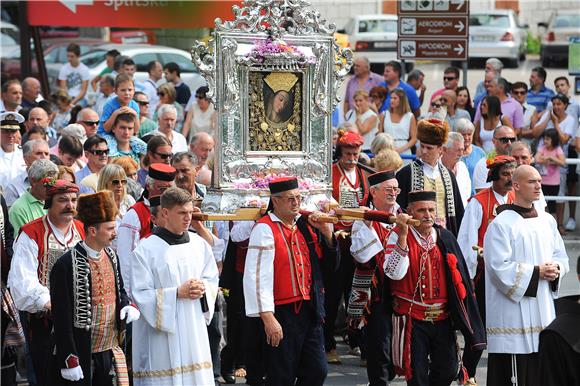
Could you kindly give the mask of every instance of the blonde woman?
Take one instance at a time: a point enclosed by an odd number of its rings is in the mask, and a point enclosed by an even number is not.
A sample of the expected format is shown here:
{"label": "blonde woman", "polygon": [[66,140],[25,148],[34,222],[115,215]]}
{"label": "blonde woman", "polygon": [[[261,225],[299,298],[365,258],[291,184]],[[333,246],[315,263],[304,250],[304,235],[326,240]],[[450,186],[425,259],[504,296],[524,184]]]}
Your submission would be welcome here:
{"label": "blonde woman", "polygon": [[395,150],[400,154],[411,155],[411,149],[417,141],[417,124],[416,119],[411,111],[406,94],[403,90],[399,89],[391,90],[390,108],[384,112],[384,117],[382,123],[382,132],[391,135],[394,140]]}
{"label": "blonde woman", "polygon": [[395,172],[401,168],[404,162],[397,151],[389,149],[384,149],[377,154],[373,159],[375,169],[377,172],[382,171],[395,171]]}
{"label": "blonde woman", "polygon": [[127,193],[137,201],[143,193],[143,187],[139,183],[137,179],[138,175],[139,165],[130,157],[127,156],[114,159],[111,163],[119,165],[124,169],[128,181],[127,186]]}
{"label": "blonde woman", "polygon": [[184,122],[184,110],[182,105],[176,101],[177,95],[176,90],[173,84],[168,82],[159,86],[157,90],[157,94],[159,98],[159,102],[157,108],[153,116],[153,120],[157,125],[158,121],[158,113],[159,107],[165,104],[173,105],[176,109],[176,122],[174,130],[181,134]]}
{"label": "blonde woman", "polygon": [[57,177],[58,179],[62,179],[74,183],[72,184],[76,184],[75,172],[72,168],[64,165],[59,165],[58,168],[58,173]]}
{"label": "blonde woman", "polygon": [[364,90],[357,90],[354,94],[354,108],[347,113],[346,116],[347,124],[344,125],[350,130],[354,130],[364,137],[364,143],[361,149],[366,152],[370,152],[371,148],[371,144],[378,131],[379,121],[377,114],[371,109],[371,105],[369,99],[369,93]]}
{"label": "blonde woman", "polygon": [[[118,230],[122,218],[126,213],[130,207],[136,203],[135,199],[127,193],[127,176],[122,166],[117,164],[108,164],[100,172],[97,184],[97,191],[108,190],[112,191],[117,207],[119,211],[116,220],[116,229]],[[113,242],[112,246],[116,251],[117,241],[116,238]]]}

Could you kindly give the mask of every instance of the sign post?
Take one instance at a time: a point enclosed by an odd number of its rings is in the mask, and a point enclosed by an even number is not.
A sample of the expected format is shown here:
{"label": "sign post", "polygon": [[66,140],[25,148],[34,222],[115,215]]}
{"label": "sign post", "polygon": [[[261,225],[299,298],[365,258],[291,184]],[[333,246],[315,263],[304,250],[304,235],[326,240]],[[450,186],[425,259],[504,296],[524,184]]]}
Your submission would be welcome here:
{"label": "sign post", "polygon": [[403,60],[416,59],[439,60],[466,61],[468,56],[469,0],[398,0],[398,59]]}

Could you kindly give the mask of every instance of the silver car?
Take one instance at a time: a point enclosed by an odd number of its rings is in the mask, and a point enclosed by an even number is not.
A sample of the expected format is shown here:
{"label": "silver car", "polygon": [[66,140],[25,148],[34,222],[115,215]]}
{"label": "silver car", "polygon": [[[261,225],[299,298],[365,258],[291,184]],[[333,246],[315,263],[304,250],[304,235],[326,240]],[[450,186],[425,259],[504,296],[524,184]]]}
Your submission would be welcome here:
{"label": "silver car", "polygon": [[553,13],[550,19],[549,23],[538,23],[538,26],[548,28],[542,39],[540,51],[540,56],[543,67],[549,67],[552,63],[560,61],[565,63],[568,59],[569,41],[570,37],[580,37],[580,14],[577,9],[572,10],[558,10]]}
{"label": "silver car", "polygon": [[492,10],[494,11],[474,12],[470,13],[469,30],[469,58],[481,58],[486,59],[492,57],[496,57],[500,59],[508,66],[517,67],[520,60],[525,60],[527,45],[527,26],[520,26],[517,16],[512,10]]}

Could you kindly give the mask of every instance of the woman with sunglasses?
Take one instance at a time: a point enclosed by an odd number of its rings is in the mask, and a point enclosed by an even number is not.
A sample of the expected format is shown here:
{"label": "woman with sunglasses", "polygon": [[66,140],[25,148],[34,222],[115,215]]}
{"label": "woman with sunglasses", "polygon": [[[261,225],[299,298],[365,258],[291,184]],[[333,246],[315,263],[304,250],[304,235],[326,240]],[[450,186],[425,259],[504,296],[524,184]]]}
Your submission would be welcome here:
{"label": "woman with sunglasses", "polygon": [[173,156],[173,150],[171,141],[166,137],[162,135],[155,135],[147,142],[147,151],[142,163],[142,167],[137,174],[137,180],[143,188],[145,186],[145,182],[148,172],[148,166],[154,163],[161,163],[170,164]]}
{"label": "woman with sunglasses", "polygon": [[125,172],[128,181],[127,186],[127,193],[133,197],[136,201],[140,198],[143,191],[143,187],[139,183],[137,180],[139,165],[130,157],[120,157],[115,159],[110,163],[116,164],[121,166]]}
{"label": "woman with sunglasses", "polygon": [[[122,218],[130,207],[136,203],[135,199],[131,195],[127,194],[127,185],[128,181],[124,170],[119,164],[109,164],[101,170],[97,183],[97,191],[108,190],[112,191],[117,207],[119,211],[116,220],[116,230],[118,230]],[[112,243],[111,247],[116,251],[117,243],[117,238]]]}
{"label": "woman with sunglasses", "polygon": [[474,137],[473,139],[474,143],[483,148],[486,153],[488,154],[494,150],[494,145],[492,141],[495,129],[501,126],[508,126],[514,128],[508,117],[502,116],[501,103],[498,97],[492,96],[487,96],[482,99],[479,107],[480,109],[481,119],[475,122],[474,121],[475,128]]}
{"label": "woman with sunglasses", "polygon": [[459,86],[455,91],[457,96],[456,103],[456,108],[460,108],[466,110],[470,115],[472,122],[475,115],[475,111],[468,87],[463,86]]}
{"label": "woman with sunglasses", "polygon": [[188,103],[187,114],[183,127],[182,133],[187,139],[189,144],[191,142],[191,138],[195,133],[203,131],[213,135],[214,136],[217,116],[213,105],[206,95],[209,90],[208,86],[203,86],[198,88],[195,94],[195,102],[193,99]]}
{"label": "woman with sunglasses", "polygon": [[169,104],[174,106],[177,111],[176,118],[176,122],[174,130],[181,134],[184,122],[184,110],[182,105],[176,101],[177,95],[176,90],[173,84],[168,82],[159,86],[157,90],[157,94],[159,98],[159,103],[157,104],[157,108],[154,114],[152,119],[154,122],[158,122],[158,111],[161,106],[165,104]]}

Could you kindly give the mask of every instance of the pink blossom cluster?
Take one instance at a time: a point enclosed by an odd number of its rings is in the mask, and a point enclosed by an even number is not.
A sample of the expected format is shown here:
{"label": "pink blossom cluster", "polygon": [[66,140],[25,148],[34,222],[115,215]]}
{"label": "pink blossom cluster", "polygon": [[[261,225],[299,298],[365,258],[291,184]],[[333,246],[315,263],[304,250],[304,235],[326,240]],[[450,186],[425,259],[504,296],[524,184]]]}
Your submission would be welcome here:
{"label": "pink blossom cluster", "polygon": [[[234,181],[234,188],[239,189],[268,189],[270,182],[278,178],[283,177],[288,177],[288,175],[281,173],[269,173],[267,174],[261,174],[255,175],[250,179],[245,179]],[[319,185],[308,178],[304,179],[298,179],[299,189],[302,190],[309,190],[319,188]]]}
{"label": "pink blossom cluster", "polygon": [[281,40],[275,40],[268,38],[265,42],[257,41],[251,51],[249,56],[263,62],[266,56],[283,53],[290,53],[300,58],[305,58],[305,54],[301,52],[298,48],[287,44]]}

